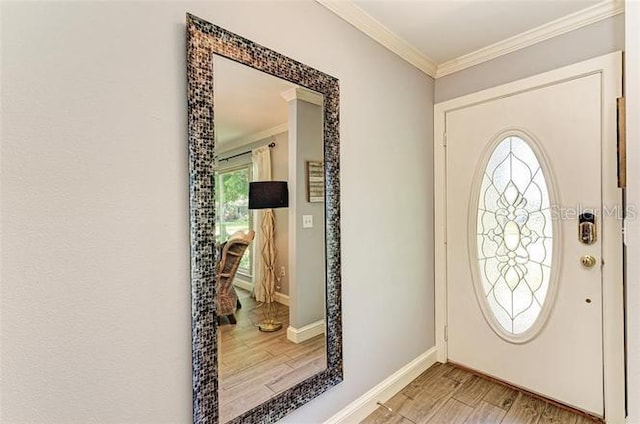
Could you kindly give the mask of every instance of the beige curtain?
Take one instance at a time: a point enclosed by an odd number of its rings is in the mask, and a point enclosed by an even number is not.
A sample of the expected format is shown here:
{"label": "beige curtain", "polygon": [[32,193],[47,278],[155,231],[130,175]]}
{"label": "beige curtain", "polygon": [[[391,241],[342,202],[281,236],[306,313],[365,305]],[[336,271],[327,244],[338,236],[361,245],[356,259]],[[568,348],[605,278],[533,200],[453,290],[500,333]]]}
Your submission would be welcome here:
{"label": "beige curtain", "polygon": [[[253,228],[257,229],[255,239],[253,244],[254,254],[253,269],[254,295],[257,301],[262,302],[271,302],[274,300],[275,286],[275,252],[274,241],[275,233],[273,211],[270,209],[253,210]],[[263,146],[252,151],[253,181],[269,181],[272,179],[271,174],[271,161],[270,148],[267,146]]]}

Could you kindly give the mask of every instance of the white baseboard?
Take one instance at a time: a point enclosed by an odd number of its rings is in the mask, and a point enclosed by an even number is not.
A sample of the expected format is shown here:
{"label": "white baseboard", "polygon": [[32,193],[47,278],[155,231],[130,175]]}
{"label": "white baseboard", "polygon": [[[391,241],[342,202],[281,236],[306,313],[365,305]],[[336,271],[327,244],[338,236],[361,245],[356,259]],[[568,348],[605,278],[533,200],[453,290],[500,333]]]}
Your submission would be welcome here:
{"label": "white baseboard", "polygon": [[275,297],[276,302],[277,302],[283,305],[289,306],[289,296],[278,292],[276,292],[276,299]]}
{"label": "white baseboard", "polygon": [[406,365],[374,387],[359,398],[328,419],[324,424],[344,424],[359,423],[376,410],[378,401],[383,402],[387,401],[432,365],[437,362],[437,348],[433,347]]}
{"label": "white baseboard", "polygon": [[242,289],[252,292],[253,288],[253,283],[239,278],[235,278],[233,282],[233,285]]}
{"label": "white baseboard", "polygon": [[300,343],[310,339],[321,334],[325,333],[325,320],[320,320],[313,323],[307,325],[300,328],[295,328],[290,325],[287,329],[287,339],[294,343]]}
{"label": "white baseboard", "polygon": [[[245,290],[252,292],[253,290],[253,283],[239,278],[235,278],[233,284],[238,287]],[[289,306],[289,296],[278,292],[276,294],[276,302],[284,305]]]}

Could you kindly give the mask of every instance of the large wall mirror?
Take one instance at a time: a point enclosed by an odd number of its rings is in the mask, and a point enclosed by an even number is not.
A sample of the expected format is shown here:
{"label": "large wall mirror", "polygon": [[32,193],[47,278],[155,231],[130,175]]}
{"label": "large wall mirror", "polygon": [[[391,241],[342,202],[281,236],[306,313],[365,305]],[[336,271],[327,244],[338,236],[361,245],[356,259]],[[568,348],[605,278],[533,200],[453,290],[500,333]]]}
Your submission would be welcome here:
{"label": "large wall mirror", "polygon": [[273,422],[342,381],[342,358],[340,280],[338,80],[196,17],[187,14],[188,44],[188,96],[190,171],[192,319],[194,423]]}

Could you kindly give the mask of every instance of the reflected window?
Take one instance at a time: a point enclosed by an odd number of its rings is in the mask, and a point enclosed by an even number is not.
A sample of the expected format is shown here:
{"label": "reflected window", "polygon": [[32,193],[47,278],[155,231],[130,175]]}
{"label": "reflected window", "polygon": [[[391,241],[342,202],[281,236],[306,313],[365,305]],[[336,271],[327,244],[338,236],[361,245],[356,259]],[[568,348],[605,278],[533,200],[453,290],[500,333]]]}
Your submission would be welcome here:
{"label": "reflected window", "polygon": [[[248,209],[248,198],[249,182],[251,179],[251,165],[246,165],[241,167],[222,171],[217,174],[216,189],[217,218],[216,229],[216,241],[220,243],[225,242],[233,234],[238,231],[247,232],[252,229],[252,223],[251,216]],[[253,249],[248,249],[243,256],[238,269],[239,273],[248,276],[252,274]]]}

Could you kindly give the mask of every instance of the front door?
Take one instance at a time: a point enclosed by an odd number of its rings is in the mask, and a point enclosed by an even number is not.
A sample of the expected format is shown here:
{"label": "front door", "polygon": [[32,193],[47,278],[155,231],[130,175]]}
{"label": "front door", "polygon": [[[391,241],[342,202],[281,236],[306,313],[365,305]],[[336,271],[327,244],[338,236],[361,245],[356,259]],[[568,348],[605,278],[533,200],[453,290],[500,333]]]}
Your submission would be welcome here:
{"label": "front door", "polygon": [[[449,360],[598,416],[604,416],[604,387],[603,284],[619,284],[623,282],[603,280],[603,266],[621,267],[620,245],[602,244],[617,238],[603,231],[616,227],[610,223],[621,220],[621,192],[607,176],[611,174],[610,144],[603,122],[603,73],[589,73],[447,111],[445,118],[446,144],[446,213],[447,339]],[[613,203],[603,204],[603,190],[616,196]]]}

